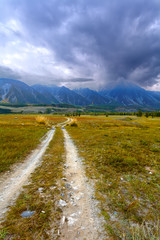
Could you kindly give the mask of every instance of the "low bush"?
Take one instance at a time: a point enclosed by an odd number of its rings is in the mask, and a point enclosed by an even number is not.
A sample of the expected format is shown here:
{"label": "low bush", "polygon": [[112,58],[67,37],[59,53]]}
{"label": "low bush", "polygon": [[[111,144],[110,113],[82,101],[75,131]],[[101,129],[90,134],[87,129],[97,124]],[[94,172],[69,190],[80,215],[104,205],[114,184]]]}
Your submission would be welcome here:
{"label": "low bush", "polygon": [[70,125],[72,127],[78,127],[77,121],[75,120],[73,120]]}
{"label": "low bush", "polygon": [[49,121],[47,117],[39,115],[39,116],[36,117],[36,119],[37,123],[48,126],[49,125]]}

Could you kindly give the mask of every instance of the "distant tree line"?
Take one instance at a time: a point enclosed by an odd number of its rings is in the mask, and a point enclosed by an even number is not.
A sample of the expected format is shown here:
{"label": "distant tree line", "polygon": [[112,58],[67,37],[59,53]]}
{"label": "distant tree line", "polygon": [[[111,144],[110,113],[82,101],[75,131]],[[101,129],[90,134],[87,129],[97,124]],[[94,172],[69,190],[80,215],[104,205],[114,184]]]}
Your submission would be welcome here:
{"label": "distant tree line", "polygon": [[147,112],[142,112],[142,110],[140,110],[137,112],[133,114],[139,117],[145,116],[146,118],[150,117],[154,118],[152,117],[160,117],[160,111],[154,111],[150,112],[146,111]]}
{"label": "distant tree line", "polygon": [[65,113],[65,116],[71,117],[74,116],[89,115],[98,116],[103,115],[107,117],[110,116],[115,115],[128,116],[126,115],[132,116],[136,116],[140,117],[145,116],[146,118],[150,117],[154,118],[152,117],[160,117],[160,111],[146,112],[142,112],[142,110],[138,110],[137,112],[130,112],[132,113],[124,112],[111,112],[97,113],[99,112],[93,113],[94,112],[89,113],[89,112],[87,113],[83,112],[83,113],[81,112]]}
{"label": "distant tree line", "polygon": [[11,113],[11,110],[10,109],[6,109],[0,108],[0,114],[7,114]]}
{"label": "distant tree line", "polygon": [[154,117],[160,117],[160,111],[156,111],[152,112],[145,112],[144,116],[145,114],[145,117],[149,118],[147,117],[151,116],[153,118]]}
{"label": "distant tree line", "polygon": [[81,114],[80,112],[74,112],[72,113],[66,113],[65,116],[70,117],[75,116],[79,116],[80,118]]}

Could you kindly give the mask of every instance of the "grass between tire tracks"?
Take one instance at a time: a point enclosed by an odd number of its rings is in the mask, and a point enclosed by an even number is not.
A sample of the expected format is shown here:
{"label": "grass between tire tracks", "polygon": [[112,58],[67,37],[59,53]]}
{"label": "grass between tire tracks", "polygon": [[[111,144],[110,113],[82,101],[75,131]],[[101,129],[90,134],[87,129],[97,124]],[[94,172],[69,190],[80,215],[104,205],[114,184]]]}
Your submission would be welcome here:
{"label": "grass between tire tracks", "polygon": [[[61,179],[63,176],[63,166],[65,158],[64,141],[62,130],[59,128],[57,128],[55,134],[43,159],[42,163],[35,171],[32,175],[30,179],[30,183],[24,187],[23,191],[18,198],[14,206],[12,206],[7,215],[5,219],[1,224],[0,239],[24,240],[37,239],[58,239],[58,228],[60,223],[61,215],[62,210],[58,207],[57,202],[59,201],[61,192]],[[35,211],[35,212],[31,217],[27,218],[22,218],[21,213],[26,210]]]}
{"label": "grass between tire tracks", "polygon": [[109,235],[108,239],[147,240],[156,240],[160,239],[160,205],[159,201],[160,197],[160,119],[150,119],[141,118],[137,119],[127,118],[116,119],[111,117],[106,118],[102,117],[81,117],[76,119],[77,126],[68,126],[67,129],[74,140],[84,161],[86,168],[86,174],[95,181],[95,187],[96,191],[95,196],[99,201],[102,215],[104,216],[106,222],[105,227],[106,231]]}

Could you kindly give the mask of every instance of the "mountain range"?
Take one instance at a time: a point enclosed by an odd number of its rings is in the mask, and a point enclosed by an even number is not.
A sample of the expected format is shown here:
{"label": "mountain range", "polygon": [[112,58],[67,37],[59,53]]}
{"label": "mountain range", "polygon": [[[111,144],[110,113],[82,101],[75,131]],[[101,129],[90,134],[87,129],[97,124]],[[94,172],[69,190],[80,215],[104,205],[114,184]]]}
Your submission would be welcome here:
{"label": "mountain range", "polygon": [[148,91],[132,83],[126,82],[122,82],[114,86],[103,89],[99,91],[95,91],[88,88],[83,88],[71,90],[63,86],[59,87],[54,85],[50,86],[42,85],[36,84],[38,85],[29,86],[23,82],[18,80],[1,78],[0,81],[0,102],[7,102],[15,104],[19,103],[38,104],[52,104],[65,103],[69,104],[82,106],[93,105],[106,105],[129,106],[137,106],[141,107],[148,106],[160,109],[160,92]]}

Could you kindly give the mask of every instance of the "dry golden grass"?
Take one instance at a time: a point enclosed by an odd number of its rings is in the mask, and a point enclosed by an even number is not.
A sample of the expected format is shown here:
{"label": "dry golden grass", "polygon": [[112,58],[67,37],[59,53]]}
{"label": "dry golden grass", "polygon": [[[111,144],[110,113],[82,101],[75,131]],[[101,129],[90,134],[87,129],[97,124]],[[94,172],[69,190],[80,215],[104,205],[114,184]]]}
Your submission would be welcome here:
{"label": "dry golden grass", "polygon": [[[64,143],[63,134],[60,128],[57,128],[53,139],[50,144],[48,149],[44,157],[41,166],[38,167],[32,175],[31,179],[29,184],[24,187],[23,191],[17,200],[14,206],[12,206],[5,220],[0,227],[0,239],[25,240],[54,239],[58,239],[58,230],[62,213],[62,210],[58,207],[57,203],[61,197],[62,190],[61,179],[63,176],[63,166],[65,158],[64,155]],[[21,213],[26,210],[35,211],[34,216],[27,218],[22,218]]]}
{"label": "dry golden grass", "polygon": [[45,126],[50,126],[50,123],[48,118],[42,115],[38,115],[40,116],[36,116],[36,118],[35,118],[38,124],[47,125]]}
{"label": "dry golden grass", "polygon": [[78,127],[78,124],[76,119],[74,118],[73,118],[70,124],[69,125],[69,126],[74,127]]}
{"label": "dry golden grass", "polygon": [[0,115],[0,172],[3,172],[9,170],[11,165],[16,162],[23,161],[26,156],[40,143],[40,140],[48,130],[48,125],[46,125],[46,121],[49,121],[51,125],[54,125],[60,122],[66,121],[64,117],[58,117],[48,116],[50,117],[43,116],[43,118],[45,122],[45,124],[41,124],[36,121],[36,118],[41,118],[41,116],[39,115]]}
{"label": "dry golden grass", "polygon": [[156,223],[152,224],[143,223],[141,224],[135,224],[135,225],[130,227],[131,232],[131,236],[130,234],[132,240],[144,240],[148,239],[153,240],[159,240],[160,230],[160,223],[158,220]]}
{"label": "dry golden grass", "polygon": [[[84,163],[86,166],[86,174],[95,181],[95,186],[96,190],[95,197],[99,200],[102,214],[106,221],[105,227],[112,240],[113,239],[133,239],[133,226],[143,227],[142,223],[145,222],[148,226],[156,226],[156,224],[160,218],[160,204],[159,206],[160,193],[160,119],[142,118],[137,118],[135,117],[129,121],[123,117],[118,116],[114,117],[85,117],[77,118],[79,128],[66,127],[68,130],[80,151],[80,155],[84,158]],[[150,237],[145,238],[148,240],[153,239],[160,239],[159,233],[154,231],[154,228],[152,227],[150,231]]]}
{"label": "dry golden grass", "polygon": [[3,172],[9,169],[12,164],[17,162],[19,161],[23,161],[25,157],[29,154],[32,149],[36,148],[37,144],[40,143],[40,138],[47,132],[47,128],[45,126],[37,127],[33,124],[30,121],[29,124],[22,123],[14,125],[13,125],[8,122],[7,123],[2,125],[0,123],[0,137],[1,135],[0,142],[0,172]]}

